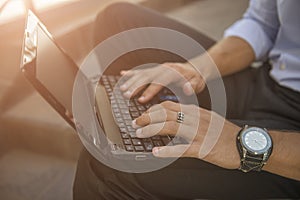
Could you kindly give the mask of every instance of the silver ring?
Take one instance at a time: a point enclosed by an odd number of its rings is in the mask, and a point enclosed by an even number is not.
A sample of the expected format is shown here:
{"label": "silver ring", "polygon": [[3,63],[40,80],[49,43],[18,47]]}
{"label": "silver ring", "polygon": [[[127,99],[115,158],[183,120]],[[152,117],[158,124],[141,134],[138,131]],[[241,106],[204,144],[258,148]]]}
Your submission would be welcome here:
{"label": "silver ring", "polygon": [[183,123],[184,121],[184,113],[182,112],[178,112],[177,115],[177,122],[179,123]]}

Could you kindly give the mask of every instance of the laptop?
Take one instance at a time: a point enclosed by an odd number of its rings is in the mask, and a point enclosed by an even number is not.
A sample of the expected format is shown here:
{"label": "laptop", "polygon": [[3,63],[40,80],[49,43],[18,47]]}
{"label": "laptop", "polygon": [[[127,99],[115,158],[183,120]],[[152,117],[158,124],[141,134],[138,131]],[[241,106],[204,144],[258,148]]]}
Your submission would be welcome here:
{"label": "laptop", "polygon": [[[96,95],[92,102],[96,102],[88,109],[95,120],[98,134],[84,135],[80,134],[82,140],[88,150],[92,149],[91,145],[97,147],[102,145],[110,149],[110,153],[115,157],[123,159],[145,160],[155,158],[152,154],[152,148],[156,146],[174,145],[186,142],[180,138],[173,138],[169,136],[156,136],[144,139],[140,139],[135,136],[135,129],[131,127],[132,120],[138,117],[152,105],[167,100],[178,101],[177,97],[167,89],[162,90],[151,102],[145,105],[140,104],[136,98],[128,100],[124,98],[120,90],[116,86],[121,77],[114,75],[104,74],[97,84]],[[39,93],[63,118],[70,126],[80,132],[80,127],[73,118],[72,101],[72,96],[74,83],[76,76],[80,72],[79,68],[71,58],[55,41],[55,40],[46,28],[34,14],[29,10],[25,29],[20,68],[24,75]],[[80,88],[89,94],[91,90],[87,87]],[[100,133],[104,134],[107,138],[99,137]],[[82,79],[87,79],[82,73]],[[84,113],[88,113],[87,109]]]}

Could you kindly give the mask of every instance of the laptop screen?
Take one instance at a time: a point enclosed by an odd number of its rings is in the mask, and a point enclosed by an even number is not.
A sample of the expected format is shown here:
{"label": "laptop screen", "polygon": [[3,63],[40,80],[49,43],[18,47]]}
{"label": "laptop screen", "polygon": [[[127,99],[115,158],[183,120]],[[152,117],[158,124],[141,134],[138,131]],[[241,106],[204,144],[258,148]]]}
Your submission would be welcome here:
{"label": "laptop screen", "polygon": [[78,69],[77,65],[73,61],[55,42],[55,41],[45,27],[31,11],[28,11],[28,15],[24,37],[22,52],[21,69],[26,78],[28,79],[35,88],[56,111],[75,129],[75,125],[72,116],[72,96],[74,83]]}
{"label": "laptop screen", "polygon": [[46,88],[68,111],[72,113],[72,94],[73,86],[77,71],[77,67],[57,46],[41,27],[42,26],[38,26],[37,33],[37,45],[36,68],[36,77]]}

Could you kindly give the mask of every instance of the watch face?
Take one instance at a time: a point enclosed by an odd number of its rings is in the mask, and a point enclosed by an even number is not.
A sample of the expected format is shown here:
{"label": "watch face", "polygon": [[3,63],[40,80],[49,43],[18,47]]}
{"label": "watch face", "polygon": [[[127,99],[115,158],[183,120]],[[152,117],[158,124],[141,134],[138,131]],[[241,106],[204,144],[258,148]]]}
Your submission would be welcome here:
{"label": "watch face", "polygon": [[254,127],[250,127],[252,128],[247,129],[243,132],[241,136],[244,147],[249,151],[255,154],[262,154],[266,152],[271,146],[271,139],[267,132],[263,129]]}

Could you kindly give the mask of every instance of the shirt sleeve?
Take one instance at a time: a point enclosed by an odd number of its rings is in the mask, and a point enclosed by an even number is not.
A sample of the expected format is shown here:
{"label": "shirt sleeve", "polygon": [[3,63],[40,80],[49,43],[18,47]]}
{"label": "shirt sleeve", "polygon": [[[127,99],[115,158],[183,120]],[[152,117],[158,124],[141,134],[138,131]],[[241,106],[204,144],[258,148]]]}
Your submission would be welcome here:
{"label": "shirt sleeve", "polygon": [[277,9],[277,0],[251,0],[249,6],[247,10],[243,16],[243,18],[235,23],[224,32],[224,37],[234,36],[239,37],[243,39],[248,42],[255,52],[256,60],[261,60],[265,58],[270,50],[274,45],[279,28],[279,23]]}

